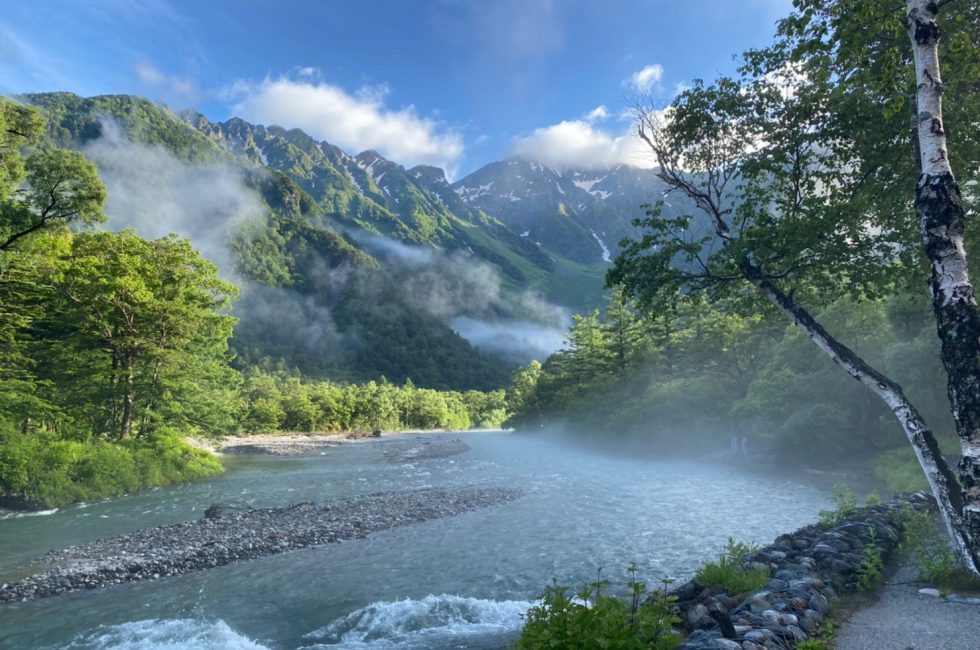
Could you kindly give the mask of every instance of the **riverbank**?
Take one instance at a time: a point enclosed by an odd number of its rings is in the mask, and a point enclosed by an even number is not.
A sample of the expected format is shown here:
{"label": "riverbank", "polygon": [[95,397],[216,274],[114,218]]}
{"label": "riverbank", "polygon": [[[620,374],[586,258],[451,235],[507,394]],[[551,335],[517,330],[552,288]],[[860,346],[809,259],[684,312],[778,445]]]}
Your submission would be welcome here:
{"label": "riverbank", "polygon": [[437,488],[378,493],[318,504],[303,502],[280,508],[251,509],[247,507],[213,505],[200,520],[146,529],[48,553],[37,562],[42,569],[22,579],[0,585],[0,602],[22,602],[77,591],[102,588],[123,583],[159,579],[313,546],[361,538],[383,530],[461,514],[468,511],[499,505],[521,497],[522,490],[496,487],[460,487],[451,489]]}
{"label": "riverbank", "polygon": [[[684,650],[780,650],[794,647],[819,633],[833,603],[841,593],[855,589],[873,568],[868,564],[870,556],[886,561],[895,552],[902,537],[902,517],[906,507],[926,508],[930,501],[923,493],[864,508],[835,526],[815,524],[777,538],[774,543],[749,555],[743,562],[746,568],[765,568],[771,577],[763,588],[743,598],[735,598],[719,585],[703,585],[695,579],[673,590],[687,635],[680,648]],[[868,648],[905,647],[874,644]]]}
{"label": "riverbank", "polygon": [[[429,445],[434,449],[445,436],[453,434],[457,436],[475,432],[488,433],[500,431],[499,429],[485,429],[462,431],[436,429],[432,430],[405,430],[372,434],[361,432],[329,433],[309,433],[295,432],[228,436],[218,439],[187,438],[187,442],[196,448],[217,455],[253,455],[257,454],[279,456],[302,455],[314,455],[349,444],[375,444],[383,441],[387,445],[395,443],[404,447],[402,440],[413,437],[431,436]],[[452,454],[444,453],[436,458]],[[452,445],[446,445],[447,449]]]}

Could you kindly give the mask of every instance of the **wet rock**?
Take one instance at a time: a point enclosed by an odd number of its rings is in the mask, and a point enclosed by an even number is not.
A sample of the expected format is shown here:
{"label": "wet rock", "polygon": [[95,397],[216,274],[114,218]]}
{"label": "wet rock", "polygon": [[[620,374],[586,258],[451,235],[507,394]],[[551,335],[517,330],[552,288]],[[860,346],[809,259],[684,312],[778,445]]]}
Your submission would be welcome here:
{"label": "wet rock", "polygon": [[687,611],[687,620],[692,627],[696,626],[697,622],[706,617],[708,617],[709,613],[708,608],[704,605],[700,604],[696,604]]}
{"label": "wet rock", "polygon": [[766,610],[771,609],[771,605],[768,601],[763,598],[759,596],[756,596],[751,599],[750,604],[750,610],[755,613],[760,613]]}
{"label": "wet rock", "polygon": [[946,597],[948,601],[961,604],[972,605],[980,605],[980,598],[972,597],[968,597],[960,596],[956,594],[951,594]]}
{"label": "wet rock", "polygon": [[806,633],[811,633],[821,625],[823,621],[823,615],[812,609],[807,609],[803,614],[799,621],[800,626]]}
{"label": "wet rock", "polygon": [[939,589],[929,588],[918,589],[918,593],[926,596],[937,597],[941,596]]}

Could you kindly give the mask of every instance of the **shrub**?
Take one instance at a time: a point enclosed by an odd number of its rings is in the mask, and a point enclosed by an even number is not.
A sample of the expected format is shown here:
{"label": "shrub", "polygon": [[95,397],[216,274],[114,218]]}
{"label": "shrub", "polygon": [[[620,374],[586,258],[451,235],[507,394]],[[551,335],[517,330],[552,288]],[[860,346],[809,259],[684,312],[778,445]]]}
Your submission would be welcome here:
{"label": "shrub", "polygon": [[855,494],[845,484],[839,483],[833,486],[833,494],[832,499],[836,506],[834,510],[824,510],[819,513],[819,522],[831,527],[839,524],[857,512],[858,506],[858,500]]}
{"label": "shrub", "polygon": [[636,567],[632,564],[629,568],[631,577],[627,584],[630,598],[626,600],[602,594],[602,590],[608,586],[608,581],[599,579],[579,592],[575,598],[569,596],[569,588],[555,584],[546,588],[540,605],[533,607],[524,615],[525,626],[515,647],[520,650],[532,650],[560,648],[564,650],[590,650],[594,648],[604,648],[620,650],[645,649],[668,650],[680,644],[680,637],[672,629],[680,620],[672,611],[673,598],[666,596],[666,589],[645,603],[646,585],[636,580]]}
{"label": "shrub", "polygon": [[884,571],[884,566],[881,549],[878,543],[876,530],[871,527],[870,534],[870,538],[868,544],[864,547],[861,566],[858,573],[857,588],[861,590],[868,590],[878,585],[882,579]]}
{"label": "shrub", "polygon": [[142,489],[209,477],[221,472],[223,468],[218,460],[205,452],[192,448],[172,432],[162,432],[146,439],[114,443],[103,440],[64,440],[49,434],[27,435],[8,430],[0,430],[0,493],[30,499],[49,507],[55,507],[74,502],[116,496]]}
{"label": "shrub", "polygon": [[769,570],[761,567],[753,568],[745,568],[744,562],[748,555],[757,549],[753,546],[745,543],[736,542],[730,537],[719,556],[718,561],[705,564],[696,574],[697,580],[706,585],[718,585],[725,589],[731,596],[740,599],[762,588],[769,581]]}

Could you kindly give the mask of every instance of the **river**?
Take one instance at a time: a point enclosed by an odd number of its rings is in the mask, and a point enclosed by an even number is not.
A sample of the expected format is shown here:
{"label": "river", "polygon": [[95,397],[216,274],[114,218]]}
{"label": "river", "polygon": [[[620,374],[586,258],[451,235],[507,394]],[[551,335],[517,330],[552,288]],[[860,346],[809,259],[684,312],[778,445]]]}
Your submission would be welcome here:
{"label": "river", "polygon": [[701,562],[717,553],[729,536],[759,544],[811,522],[828,503],[825,490],[788,478],[717,464],[608,455],[546,439],[497,432],[464,434],[471,451],[453,457],[397,463],[384,463],[377,443],[352,444],[307,457],[231,457],[226,474],[207,482],[162,489],[38,515],[0,519],[0,581],[15,579],[29,571],[31,559],[49,550],[147,527],[199,518],[210,503],[240,501],[259,507],[411,488],[489,485],[521,486],[526,496],[504,505],[378,533],[364,539],[306,549],[182,576],[0,607],[0,648],[154,649],[197,648],[231,649],[504,648],[519,630],[522,614],[551,579],[578,588],[602,567],[604,577],[623,585],[626,566],[635,561],[641,576],[653,583],[660,576],[688,577]]}

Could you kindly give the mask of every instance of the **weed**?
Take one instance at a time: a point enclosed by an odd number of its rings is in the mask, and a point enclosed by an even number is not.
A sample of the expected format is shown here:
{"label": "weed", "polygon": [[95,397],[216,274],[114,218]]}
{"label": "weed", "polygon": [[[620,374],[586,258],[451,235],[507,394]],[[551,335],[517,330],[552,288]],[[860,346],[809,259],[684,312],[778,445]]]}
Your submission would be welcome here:
{"label": "weed", "polygon": [[856,585],[859,590],[866,591],[878,585],[882,580],[884,569],[884,565],[881,548],[878,543],[876,530],[871,527],[869,541],[864,548],[863,553],[862,562],[858,574],[858,579]]}
{"label": "weed", "polygon": [[730,537],[725,547],[719,555],[718,561],[705,564],[697,573],[697,580],[706,585],[719,585],[723,588],[733,597],[740,599],[762,588],[768,581],[770,576],[767,568],[745,568],[744,562],[748,555],[757,549],[749,544],[736,542]]}
{"label": "weed", "polygon": [[832,499],[836,506],[834,510],[824,510],[819,513],[819,522],[831,527],[841,523],[856,512],[858,507],[858,503],[857,496],[844,483],[838,483],[833,486],[833,494]]}

